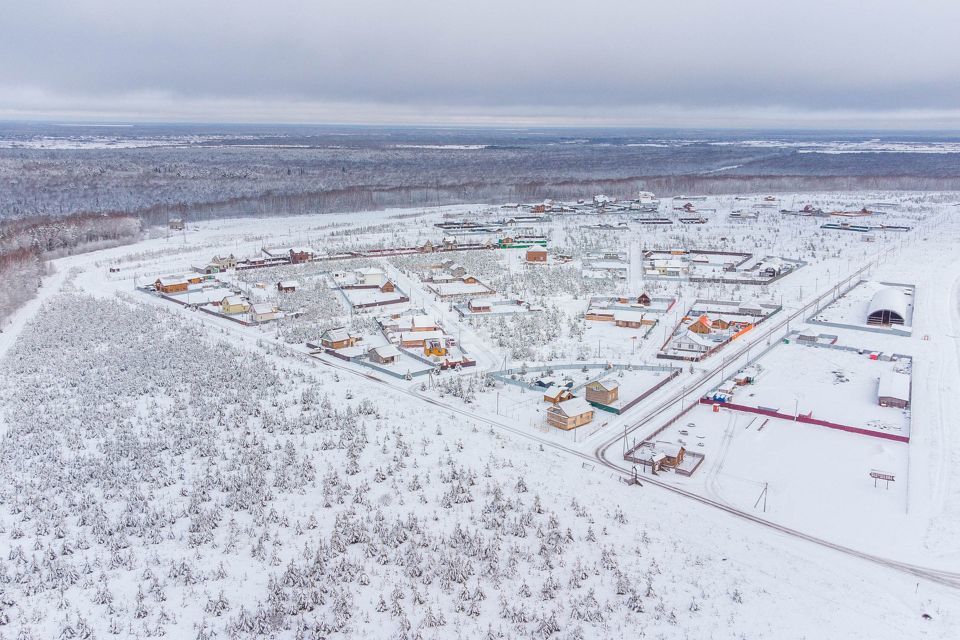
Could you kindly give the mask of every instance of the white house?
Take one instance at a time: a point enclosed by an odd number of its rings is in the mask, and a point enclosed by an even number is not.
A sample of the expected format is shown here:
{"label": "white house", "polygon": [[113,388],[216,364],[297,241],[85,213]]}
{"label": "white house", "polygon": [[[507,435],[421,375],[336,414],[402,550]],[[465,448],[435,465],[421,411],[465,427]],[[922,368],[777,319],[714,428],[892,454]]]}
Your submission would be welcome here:
{"label": "white house", "polygon": [[683,336],[676,338],[673,343],[674,348],[681,351],[688,351],[696,353],[705,353],[718,344],[692,331],[686,331]]}
{"label": "white house", "polygon": [[268,303],[256,303],[250,306],[250,310],[251,316],[254,322],[265,322],[275,320],[279,317],[279,309]]}
{"label": "white house", "polygon": [[361,268],[354,271],[358,285],[367,286],[374,286],[378,287],[383,285],[387,280],[386,274],[382,269],[376,268]]}

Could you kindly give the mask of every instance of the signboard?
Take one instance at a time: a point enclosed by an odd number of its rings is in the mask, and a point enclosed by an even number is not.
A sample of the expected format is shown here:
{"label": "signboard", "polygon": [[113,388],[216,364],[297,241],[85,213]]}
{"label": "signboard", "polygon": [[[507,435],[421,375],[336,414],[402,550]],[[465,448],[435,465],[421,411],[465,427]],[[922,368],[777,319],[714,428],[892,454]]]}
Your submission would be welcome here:
{"label": "signboard", "polygon": [[886,472],[877,470],[871,470],[870,477],[874,479],[874,486],[876,487],[878,481],[885,481],[887,490],[889,487],[889,483],[895,481],[895,478],[893,473]]}

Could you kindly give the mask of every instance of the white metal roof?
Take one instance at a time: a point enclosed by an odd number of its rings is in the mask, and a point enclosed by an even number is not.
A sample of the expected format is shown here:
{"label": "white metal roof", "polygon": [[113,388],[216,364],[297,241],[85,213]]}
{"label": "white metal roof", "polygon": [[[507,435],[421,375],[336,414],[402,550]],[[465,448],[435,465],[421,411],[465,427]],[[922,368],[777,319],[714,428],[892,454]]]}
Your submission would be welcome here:
{"label": "white metal roof", "polygon": [[868,316],[878,311],[886,310],[897,314],[906,321],[908,300],[903,290],[897,287],[887,286],[877,291],[874,295],[868,307]]}

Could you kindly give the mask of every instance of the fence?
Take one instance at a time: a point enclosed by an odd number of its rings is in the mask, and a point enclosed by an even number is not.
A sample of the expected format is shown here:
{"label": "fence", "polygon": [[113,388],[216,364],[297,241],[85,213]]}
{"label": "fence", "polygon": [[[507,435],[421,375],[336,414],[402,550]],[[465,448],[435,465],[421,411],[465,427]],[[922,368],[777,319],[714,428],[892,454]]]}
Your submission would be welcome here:
{"label": "fence", "polygon": [[718,405],[732,410],[757,414],[780,419],[825,427],[858,434],[906,443],[909,443],[909,436],[905,436],[894,434],[874,431],[813,418],[805,415],[799,415],[795,416],[781,413],[779,411],[727,402],[721,402],[706,398],[701,398],[698,403],[706,405]]}

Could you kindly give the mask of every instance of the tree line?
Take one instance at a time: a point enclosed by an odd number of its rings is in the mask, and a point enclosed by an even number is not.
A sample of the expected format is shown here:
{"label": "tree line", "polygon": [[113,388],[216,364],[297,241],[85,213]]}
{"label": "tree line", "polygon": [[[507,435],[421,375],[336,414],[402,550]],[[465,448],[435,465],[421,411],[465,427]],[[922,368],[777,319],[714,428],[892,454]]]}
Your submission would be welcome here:
{"label": "tree line", "polygon": [[0,312],[0,321],[4,320],[17,308],[35,296],[42,277],[48,272],[48,259],[129,242],[139,237],[142,222],[135,216],[121,213],[103,214],[86,213],[60,217],[40,216],[0,222]]}

